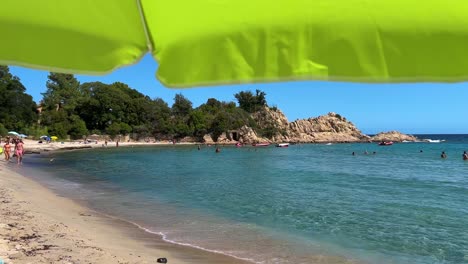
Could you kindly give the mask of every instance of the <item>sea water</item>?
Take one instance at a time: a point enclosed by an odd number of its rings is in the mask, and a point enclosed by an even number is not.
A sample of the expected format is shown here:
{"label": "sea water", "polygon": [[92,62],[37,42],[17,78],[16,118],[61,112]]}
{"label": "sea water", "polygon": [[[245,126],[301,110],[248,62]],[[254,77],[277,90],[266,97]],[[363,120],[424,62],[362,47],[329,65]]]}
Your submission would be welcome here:
{"label": "sea water", "polygon": [[[215,147],[177,146],[106,148],[46,155],[27,161],[35,167],[48,173],[48,177],[40,179],[59,192],[86,202],[89,206],[106,214],[134,223],[149,232],[161,235],[166,241],[224,254],[258,263],[468,263],[468,161],[462,161],[462,152],[468,149],[468,136],[426,135],[420,138],[429,138],[440,143],[397,143],[392,146],[379,146],[374,143],[346,144],[308,144],[292,145],[288,148],[221,147],[221,153],[215,153]],[[442,151],[447,153],[448,159],[439,158]]]}

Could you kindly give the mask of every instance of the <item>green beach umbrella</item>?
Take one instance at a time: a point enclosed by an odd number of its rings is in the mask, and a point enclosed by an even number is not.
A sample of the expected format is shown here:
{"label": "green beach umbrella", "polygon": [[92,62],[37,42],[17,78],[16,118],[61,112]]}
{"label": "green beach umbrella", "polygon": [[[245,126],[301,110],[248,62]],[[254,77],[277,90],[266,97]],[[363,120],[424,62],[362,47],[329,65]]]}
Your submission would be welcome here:
{"label": "green beach umbrella", "polygon": [[119,67],[135,63],[146,53],[150,52],[160,65],[156,76],[162,83],[171,87],[185,87],[216,84],[308,79],[374,82],[440,81],[468,81],[468,1],[456,0],[428,0],[424,1],[382,0],[369,1],[359,0],[203,0],[67,0],[3,0],[0,10],[0,64],[16,65],[61,72],[93,74],[105,74]]}

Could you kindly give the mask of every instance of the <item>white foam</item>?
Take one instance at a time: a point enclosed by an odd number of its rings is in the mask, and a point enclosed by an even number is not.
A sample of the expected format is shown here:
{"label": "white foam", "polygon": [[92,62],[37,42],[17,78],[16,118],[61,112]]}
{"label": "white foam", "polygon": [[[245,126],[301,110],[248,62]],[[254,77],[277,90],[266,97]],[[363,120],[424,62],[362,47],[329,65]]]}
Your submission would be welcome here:
{"label": "white foam", "polygon": [[209,249],[199,246],[188,243],[178,242],[174,240],[167,238],[167,235],[162,232],[159,232],[153,231],[140,225],[136,223],[110,215],[108,215],[103,213],[101,213],[107,217],[121,221],[129,223],[146,232],[151,234],[158,235],[162,238],[163,241],[173,244],[178,245],[189,247],[205,251],[207,252],[219,254],[231,257],[237,259],[254,263],[259,264],[265,263],[263,262],[259,262],[249,258],[240,257],[226,252],[217,250]]}
{"label": "white foam", "polygon": [[431,139],[423,139],[424,142],[433,143],[438,143],[443,142],[446,140],[434,139],[435,140]]}

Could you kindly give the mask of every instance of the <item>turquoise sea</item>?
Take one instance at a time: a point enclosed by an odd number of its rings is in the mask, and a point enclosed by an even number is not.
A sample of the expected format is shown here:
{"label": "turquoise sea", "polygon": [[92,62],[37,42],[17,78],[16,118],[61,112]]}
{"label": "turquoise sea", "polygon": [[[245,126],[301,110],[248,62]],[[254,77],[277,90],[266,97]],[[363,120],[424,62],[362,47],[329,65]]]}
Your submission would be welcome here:
{"label": "turquoise sea", "polygon": [[[468,135],[422,135],[418,137],[441,141],[437,143],[397,143],[392,146],[379,146],[374,143],[346,144],[304,144],[292,145],[288,148],[221,147],[221,153],[215,153],[215,147],[179,146],[107,148],[27,157],[26,164],[43,172],[34,177],[58,192],[84,202],[89,206],[106,214],[132,222],[149,232],[162,235],[167,241],[225,254],[259,263],[313,263],[318,260],[324,263],[468,263],[468,161],[462,161],[462,152],[468,149]],[[443,150],[449,157],[444,160],[439,157]]]}

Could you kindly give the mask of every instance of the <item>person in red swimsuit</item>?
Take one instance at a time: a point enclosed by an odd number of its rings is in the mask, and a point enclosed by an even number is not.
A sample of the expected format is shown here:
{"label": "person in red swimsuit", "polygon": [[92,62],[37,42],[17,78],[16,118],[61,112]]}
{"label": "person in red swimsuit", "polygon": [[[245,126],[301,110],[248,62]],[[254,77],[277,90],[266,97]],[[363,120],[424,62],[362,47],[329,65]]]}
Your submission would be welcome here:
{"label": "person in red swimsuit", "polygon": [[21,139],[17,139],[16,141],[15,148],[15,152],[17,159],[17,164],[21,164],[22,162],[23,157],[24,153],[24,144]]}

